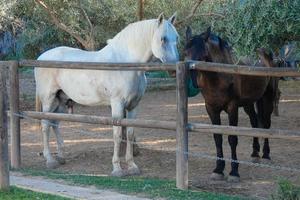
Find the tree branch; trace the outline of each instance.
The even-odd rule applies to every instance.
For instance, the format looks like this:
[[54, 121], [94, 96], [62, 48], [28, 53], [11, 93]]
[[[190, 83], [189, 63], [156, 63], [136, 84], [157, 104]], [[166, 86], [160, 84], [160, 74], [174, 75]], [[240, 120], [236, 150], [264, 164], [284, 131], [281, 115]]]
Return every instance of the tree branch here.
[[89, 50], [93, 49], [89, 46], [89, 43], [73, 30], [67, 26], [62, 22], [59, 20], [54, 11], [50, 9], [48, 5], [42, 0], [35, 0], [35, 2], [41, 6], [48, 14], [51, 18], [52, 23], [53, 23], [60, 29], [66, 32], [76, 39], [84, 48]]
[[175, 26], [179, 26], [181, 25], [190, 19], [194, 16], [198, 8], [203, 1], [204, 0], [197, 0], [197, 1], [194, 5], [190, 11], [190, 13], [182, 20], [176, 22], [175, 25]]
[[89, 44], [89, 45], [94, 51], [95, 47], [94, 34], [94, 28], [93, 24], [92, 24], [90, 19], [87, 13], [81, 4], [81, 1], [79, 0], [79, 2], [78, 2], [80, 6], [79, 7], [79, 8], [81, 11], [84, 17], [88, 23], [89, 25], [89, 35], [86, 39]]

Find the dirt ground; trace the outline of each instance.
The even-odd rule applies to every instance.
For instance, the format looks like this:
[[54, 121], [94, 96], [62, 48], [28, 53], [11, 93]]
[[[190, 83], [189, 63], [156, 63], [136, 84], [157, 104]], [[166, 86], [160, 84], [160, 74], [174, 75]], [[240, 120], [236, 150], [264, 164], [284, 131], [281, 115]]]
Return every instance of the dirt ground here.
[[[240, 163], [241, 182], [233, 184], [225, 182], [210, 182], [209, 177], [215, 165], [215, 160], [201, 157], [204, 155], [215, 156], [215, 148], [213, 139], [211, 135], [195, 133], [189, 133], [189, 151], [194, 154], [189, 156], [189, 178], [192, 189], [256, 197], [260, 199], [267, 198], [276, 191], [276, 181], [283, 177], [300, 185], [300, 141], [276, 140], [270, 140], [271, 156], [272, 160], [268, 162], [262, 159], [261, 163], [276, 166], [281, 166], [299, 169], [298, 172], [279, 170], [262, 167], [255, 167]], [[112, 168], [111, 160], [113, 151], [112, 128], [108, 126], [61, 122], [61, 128], [63, 137], [65, 141], [66, 163], [55, 170], [76, 173], [110, 175]], [[135, 128], [135, 133], [142, 153], [135, 159], [142, 172], [142, 177], [156, 177], [174, 180], [176, 176], [175, 163], [175, 132], [171, 131]], [[280, 82], [282, 95], [279, 107], [280, 117], [272, 116], [272, 128], [295, 130], [300, 131], [300, 92], [299, 81]], [[143, 119], [168, 120], [176, 120], [176, 91], [172, 90], [159, 90], [147, 92], [141, 101], [139, 107], [138, 118]], [[35, 128], [35, 123], [28, 118], [21, 121], [22, 165], [26, 167], [41, 169], [45, 169], [45, 159], [38, 154], [42, 151], [42, 136]], [[32, 75], [23, 75], [20, 82], [21, 86], [21, 109], [26, 110], [34, 110], [34, 83]], [[204, 104], [204, 100], [201, 95], [189, 99], [189, 122], [197, 122], [210, 123]], [[250, 155], [252, 151], [252, 138], [244, 137], [239, 137], [238, 156], [240, 160], [251, 162]], [[76, 105], [74, 109], [76, 113], [106, 116], [110, 116], [110, 107], [84, 107]], [[239, 126], [251, 127], [249, 121], [242, 109], [240, 109]], [[230, 148], [226, 138], [224, 138], [224, 153], [226, 158], [230, 158]], [[222, 112], [222, 124], [227, 124], [227, 116]], [[52, 134], [51, 146], [55, 152], [55, 146], [54, 134]], [[225, 174], [229, 174], [230, 163], [226, 162]]]

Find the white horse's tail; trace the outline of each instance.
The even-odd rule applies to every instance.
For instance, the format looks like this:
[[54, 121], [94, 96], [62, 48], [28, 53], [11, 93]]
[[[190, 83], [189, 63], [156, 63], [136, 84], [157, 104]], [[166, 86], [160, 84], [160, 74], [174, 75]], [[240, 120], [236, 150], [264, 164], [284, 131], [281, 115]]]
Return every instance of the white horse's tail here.
[[[38, 112], [42, 112], [42, 106], [41, 101], [37, 93], [36, 92], [35, 101], [35, 110]], [[36, 130], [41, 130], [41, 124], [42, 123], [38, 122], [36, 128], [38, 129]]]

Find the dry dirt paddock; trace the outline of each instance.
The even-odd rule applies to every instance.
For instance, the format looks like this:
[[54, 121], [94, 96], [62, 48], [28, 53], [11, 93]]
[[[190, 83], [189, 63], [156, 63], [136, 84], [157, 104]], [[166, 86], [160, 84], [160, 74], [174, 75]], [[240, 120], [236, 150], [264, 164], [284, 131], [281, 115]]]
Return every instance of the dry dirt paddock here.
[[[231, 184], [224, 182], [210, 182], [209, 177], [215, 165], [215, 160], [199, 157], [199, 153], [211, 156], [215, 156], [215, 148], [212, 135], [193, 133], [189, 134], [189, 151], [194, 154], [189, 157], [189, 177], [192, 188], [202, 190], [257, 197], [266, 198], [276, 190], [276, 182], [279, 177], [284, 177], [300, 185], [300, 171], [292, 172], [259, 167], [255, 167], [244, 164], [240, 164], [241, 183]], [[66, 163], [55, 170], [79, 173], [110, 175], [112, 167], [111, 160], [113, 151], [112, 128], [109, 126], [62, 122], [61, 127], [62, 134], [65, 141]], [[142, 172], [141, 177], [157, 177], [175, 180], [175, 132], [162, 130], [156, 130], [136, 128], [135, 133], [142, 153], [135, 159]], [[280, 117], [272, 117], [272, 128], [295, 130], [300, 131], [300, 90], [299, 81], [280, 82], [282, 95], [279, 107]], [[140, 103], [139, 107], [138, 118], [143, 119], [168, 120], [176, 120], [176, 91], [172, 90], [160, 90], [147, 92]], [[45, 159], [37, 154], [42, 151], [42, 136], [35, 128], [33, 121], [25, 118], [21, 123], [22, 165], [28, 168], [45, 169]], [[300, 169], [300, 141], [277, 140], [273, 139], [270, 142], [272, 162], [261, 161], [261, 163]], [[189, 121], [194, 122], [210, 123], [204, 104], [203, 96], [199, 95], [189, 99]], [[21, 106], [23, 110], [33, 110], [34, 104], [33, 98], [34, 90], [34, 82], [32, 76], [21, 76]], [[239, 137], [238, 156], [240, 160], [251, 162], [252, 138], [244, 137]], [[106, 107], [84, 107], [75, 105], [75, 113], [95, 115], [110, 116], [110, 109]], [[239, 125], [250, 127], [249, 120], [242, 109], [240, 109]], [[226, 138], [224, 138], [224, 153], [226, 158], [230, 158], [230, 148]], [[227, 125], [227, 116], [222, 112], [222, 123]], [[55, 141], [52, 133], [51, 145], [55, 153]], [[230, 163], [226, 162], [226, 169], [224, 173], [228, 174], [230, 169]]]

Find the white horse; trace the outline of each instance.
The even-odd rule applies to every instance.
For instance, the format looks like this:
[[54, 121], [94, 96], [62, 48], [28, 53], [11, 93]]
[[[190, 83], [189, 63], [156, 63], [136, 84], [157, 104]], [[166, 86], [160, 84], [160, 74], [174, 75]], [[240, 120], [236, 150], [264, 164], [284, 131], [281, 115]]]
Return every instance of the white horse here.
[[[65, 107], [64, 103], [58, 94], [62, 93], [79, 104], [92, 106], [103, 105], [110, 105], [113, 118], [135, 118], [136, 114], [136, 108], [145, 91], [146, 85], [146, 80], [145, 73], [140, 71], [113, 71], [85, 70], [45, 68], [35, 68], [36, 91], [37, 97], [41, 102], [43, 112], [61, 112], [63, 107]], [[86, 51], [74, 48], [66, 47], [58, 47], [47, 51], [40, 55], [38, 60], [95, 62], [136, 62], [144, 63], [148, 61], [153, 55], [163, 62], [175, 62], [179, 60], [177, 47], [178, 33], [173, 25], [176, 18], [176, 13], [166, 21], [161, 13], [157, 19], [153, 19], [136, 22], [129, 25], [116, 35], [113, 39], [109, 40], [107, 45], [99, 51]], [[43, 153], [48, 168], [53, 168], [65, 162], [63, 152], [63, 140], [57, 126], [59, 121], [41, 120], [42, 128], [44, 149]], [[114, 151], [112, 161], [113, 167], [112, 176], [121, 176], [127, 174], [132, 175], [140, 173], [139, 169], [133, 159], [133, 147], [132, 143], [134, 136], [133, 127], [127, 127], [127, 145], [125, 158], [128, 165], [127, 173], [121, 169], [119, 154], [121, 139], [122, 128], [118, 126], [113, 126]], [[49, 147], [49, 131], [51, 125], [57, 138], [57, 148], [58, 154], [55, 160], [51, 154]]]

